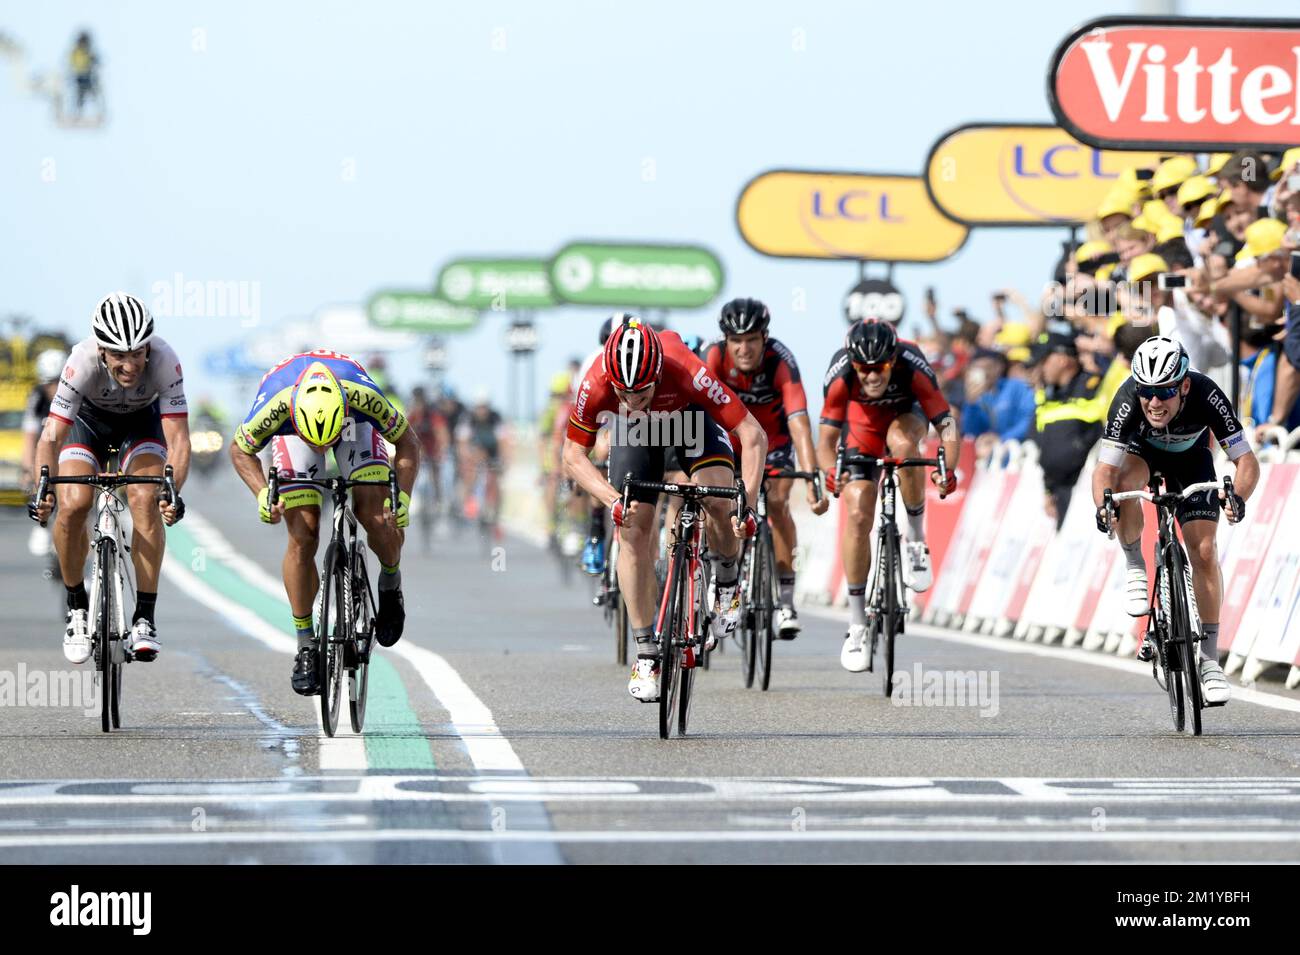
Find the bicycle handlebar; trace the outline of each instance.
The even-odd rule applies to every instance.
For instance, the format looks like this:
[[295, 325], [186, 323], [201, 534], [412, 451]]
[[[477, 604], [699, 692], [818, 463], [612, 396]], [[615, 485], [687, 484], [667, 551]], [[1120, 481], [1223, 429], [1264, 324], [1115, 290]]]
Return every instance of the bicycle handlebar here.
[[50, 476], [48, 465], [42, 465], [35, 498], [37, 502], [43, 501], [49, 494], [50, 487], [60, 485], [86, 485], [109, 491], [121, 486], [132, 485], [153, 484], [162, 485], [160, 499], [169, 504], [179, 501], [179, 495], [175, 486], [173, 466], [167, 463], [163, 475], [135, 475], [116, 472], [90, 475]]
[[764, 481], [769, 478], [784, 479], [801, 479], [813, 482], [816, 497], [820, 502], [824, 497], [822, 471], [773, 470], [763, 472]]
[[1154, 504], [1163, 503], [1176, 503], [1201, 492], [1222, 490], [1229, 494], [1234, 493], [1231, 477], [1224, 477], [1222, 482], [1216, 481], [1199, 482], [1187, 486], [1180, 491], [1167, 491], [1157, 495], [1149, 490], [1138, 490], [1122, 492], [1113, 492], [1108, 488], [1104, 493], [1104, 503], [1121, 502], [1134, 499], [1142, 499]]
[[625, 476], [623, 484], [623, 506], [627, 508], [630, 498], [630, 494], [633, 489], [672, 494], [687, 499], [697, 500], [708, 497], [732, 498], [737, 501], [736, 517], [742, 517], [746, 506], [746, 494], [742, 484], [731, 487], [711, 486], [686, 483], [669, 483], [636, 479], [630, 471]]
[[[913, 458], [875, 457], [865, 459], [878, 467], [884, 467], [897, 469], [912, 467], [935, 467], [938, 471], [941, 482], [946, 483], [949, 474], [946, 459], [946, 453], [944, 447], [940, 444], [935, 458]], [[844, 449], [842, 445], [837, 453], [836, 468], [837, 488], [839, 474], [843, 473]], [[834, 497], [840, 497], [838, 488]]]
[[[295, 477], [289, 479], [289, 483], [311, 485], [333, 492], [341, 491], [360, 486], [383, 486], [389, 489], [389, 502], [393, 515], [397, 514], [399, 506], [399, 491], [396, 470], [390, 467], [389, 479], [383, 481], [373, 480], [356, 480], [340, 477], [324, 479], [303, 478]], [[280, 477], [277, 468], [273, 466], [268, 470], [268, 503], [270, 507], [275, 507], [279, 500]]]

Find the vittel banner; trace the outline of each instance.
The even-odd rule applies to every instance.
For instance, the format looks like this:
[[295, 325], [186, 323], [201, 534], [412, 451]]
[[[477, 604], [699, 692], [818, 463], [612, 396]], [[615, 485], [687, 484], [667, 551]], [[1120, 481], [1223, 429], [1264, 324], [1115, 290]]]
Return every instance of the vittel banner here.
[[1081, 141], [1100, 148], [1206, 150], [1253, 147], [1273, 151], [1300, 144], [1300, 20], [1105, 17], [1077, 27], [1055, 52], [1048, 71], [1048, 98], [1060, 125]]

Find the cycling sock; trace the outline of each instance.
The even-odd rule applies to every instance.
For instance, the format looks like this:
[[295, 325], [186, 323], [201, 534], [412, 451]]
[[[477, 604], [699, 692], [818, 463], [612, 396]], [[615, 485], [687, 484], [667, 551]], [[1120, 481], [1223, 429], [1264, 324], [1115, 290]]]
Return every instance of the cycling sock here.
[[865, 607], [865, 598], [866, 582], [857, 585], [849, 584], [848, 589], [848, 601], [850, 612], [850, 620], [852, 625], [866, 625], [867, 621]]
[[1145, 561], [1141, 549], [1141, 537], [1130, 544], [1126, 544], [1121, 541], [1121, 546], [1127, 562], [1128, 568], [1141, 570], [1145, 572], [1146, 568]]
[[590, 510], [590, 516], [588, 532], [588, 538], [595, 540], [604, 538], [604, 508], [593, 506]]
[[638, 646], [637, 648], [639, 653], [653, 653], [655, 645], [653, 631], [653, 625], [649, 626], [632, 628], [632, 634]]
[[1218, 661], [1218, 649], [1219, 623], [1202, 623], [1202, 632], [1201, 655], [1203, 659]]
[[146, 620], [151, 624], [155, 623], [154, 616], [157, 596], [157, 592], [151, 592], [137, 591], [135, 607], [132, 622], [134, 623], [142, 619]]
[[725, 558], [718, 556], [711, 556], [711, 562], [713, 567], [714, 577], [719, 586], [732, 586], [736, 584], [738, 577], [738, 570], [736, 557]]
[[401, 582], [400, 564], [390, 567], [381, 564], [381, 573], [379, 574], [377, 588], [381, 592], [401, 589]]
[[924, 502], [916, 509], [905, 505], [907, 519], [908, 539], [915, 542], [924, 542], [925, 538], [924, 529], [924, 521], [925, 507]]
[[780, 602], [782, 606], [793, 607], [794, 601], [795, 574], [779, 574], [779, 581]]
[[299, 650], [311, 645], [314, 643], [314, 637], [312, 620], [312, 616], [309, 614], [301, 617], [295, 615], [292, 618], [297, 640], [297, 646]]
[[69, 587], [65, 586], [67, 597], [67, 606], [69, 610], [89, 610], [89, 604], [88, 595], [83, 581], [78, 583], [75, 587]]

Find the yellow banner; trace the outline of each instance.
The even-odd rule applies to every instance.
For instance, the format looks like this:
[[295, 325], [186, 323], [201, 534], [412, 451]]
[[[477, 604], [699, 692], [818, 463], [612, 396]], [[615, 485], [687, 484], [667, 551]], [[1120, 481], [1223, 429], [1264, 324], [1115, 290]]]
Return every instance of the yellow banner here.
[[933, 202], [947, 215], [970, 226], [1066, 225], [1090, 220], [1122, 171], [1129, 168], [1154, 168], [1159, 162], [1159, 153], [1098, 150], [1079, 142], [1059, 127], [1030, 124], [1010, 125], [978, 124], [958, 128], [943, 135], [932, 149], [926, 167], [926, 180]]
[[736, 218], [742, 238], [757, 251], [770, 256], [825, 259], [858, 259], [889, 262], [935, 262], [949, 257], [965, 243], [968, 228], [944, 216], [931, 202], [921, 177], [779, 170], [761, 174], [747, 184], [737, 201]]

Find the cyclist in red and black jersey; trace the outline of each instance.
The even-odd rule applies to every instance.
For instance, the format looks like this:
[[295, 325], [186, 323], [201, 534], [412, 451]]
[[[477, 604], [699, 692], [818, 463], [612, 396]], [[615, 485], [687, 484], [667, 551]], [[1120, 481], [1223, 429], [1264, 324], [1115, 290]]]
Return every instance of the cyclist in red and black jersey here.
[[[770, 311], [762, 301], [740, 297], [723, 306], [718, 323], [725, 338], [708, 345], [702, 356], [709, 373], [735, 391], [763, 428], [768, 438], [767, 468], [777, 471], [794, 470], [796, 456], [799, 470], [815, 471], [816, 459], [804, 390], [795, 358], [781, 342], [769, 336]], [[789, 509], [790, 483], [788, 479], [769, 481], [767, 495], [768, 518], [772, 528], [780, 588], [778, 632], [783, 639], [795, 639], [800, 629], [794, 605], [795, 573], [792, 556], [797, 543], [795, 524]], [[823, 514], [830, 504], [826, 498], [819, 500], [811, 482], [807, 486], [807, 499], [814, 513]]]
[[[893, 326], [879, 321], [856, 322], [846, 335], [844, 347], [833, 356], [824, 384], [824, 398], [817, 452], [820, 465], [828, 472], [827, 486], [833, 493], [841, 486], [847, 514], [841, 544], [851, 617], [841, 658], [842, 666], [855, 673], [867, 669], [865, 591], [871, 564], [870, 537], [875, 514], [878, 469], [872, 460], [880, 456], [917, 457], [932, 423], [942, 439], [948, 464], [947, 483], [942, 485], [936, 471], [931, 478], [945, 496], [956, 489], [961, 436], [931, 366], [914, 343], [899, 340]], [[906, 557], [903, 568], [905, 583], [916, 592], [924, 592], [933, 580], [924, 533], [925, 491], [921, 469], [906, 469], [899, 472], [899, 486], [906, 513]], [[841, 439], [845, 451], [837, 474], [836, 460]]]
[[[633, 491], [625, 509], [621, 487], [624, 475], [661, 482], [667, 453], [673, 450], [691, 480], [707, 486], [731, 486], [737, 468], [733, 446], [743, 452], [741, 471], [749, 502], [756, 500], [768, 444], [762, 428], [731, 389], [715, 378], [674, 332], [656, 332], [632, 315], [621, 316], [607, 342], [600, 362], [592, 366], [578, 385], [562, 454], [566, 473], [595, 499], [605, 502], [620, 533], [618, 576], [638, 654], [628, 685], [630, 695], [644, 702], [658, 700], [660, 673], [653, 633], [656, 583], [654, 571], [656, 493]], [[705, 504], [708, 538], [717, 582], [714, 626], [708, 638], [709, 645], [734, 631], [739, 616], [738, 561], [741, 539], [752, 537], [758, 526], [751, 506], [741, 519], [734, 516], [731, 501], [711, 497]], [[611, 484], [587, 456], [596, 441], [602, 412], [613, 412], [609, 465]]]

